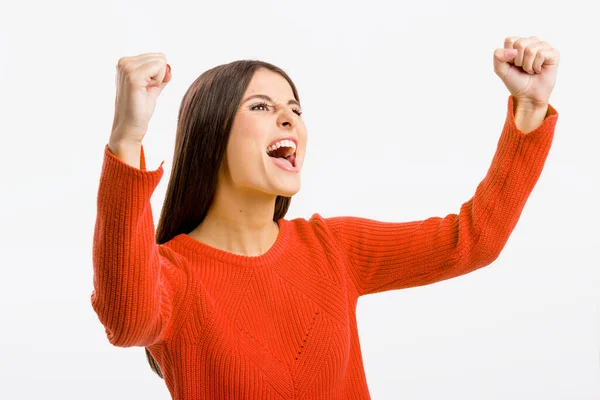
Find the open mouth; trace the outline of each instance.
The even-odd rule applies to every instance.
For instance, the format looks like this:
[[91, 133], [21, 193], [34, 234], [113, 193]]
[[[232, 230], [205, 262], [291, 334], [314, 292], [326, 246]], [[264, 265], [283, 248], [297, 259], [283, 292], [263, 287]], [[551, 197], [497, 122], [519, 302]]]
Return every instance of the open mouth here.
[[294, 141], [290, 140], [280, 140], [268, 147], [266, 151], [268, 156], [272, 158], [277, 159], [286, 165], [289, 165], [290, 168], [296, 168], [296, 145]]

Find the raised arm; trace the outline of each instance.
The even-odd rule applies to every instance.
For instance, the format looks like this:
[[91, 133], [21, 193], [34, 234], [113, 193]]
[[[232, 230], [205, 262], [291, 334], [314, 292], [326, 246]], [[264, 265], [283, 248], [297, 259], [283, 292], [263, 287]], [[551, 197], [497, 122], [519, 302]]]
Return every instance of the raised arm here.
[[162, 52], [120, 58], [117, 67], [117, 91], [115, 103], [115, 115], [110, 139], [104, 150], [104, 158], [97, 199], [97, 213], [93, 243], [94, 290], [91, 296], [92, 305], [105, 329], [110, 343], [117, 346], [148, 346], [164, 338], [169, 328], [173, 313], [174, 295], [179, 285], [179, 270], [172, 264], [167, 250], [156, 244], [153, 218], [150, 199], [163, 174], [162, 163], [156, 171], [147, 171], [142, 144], [158, 95], [170, 80], [170, 69]]
[[116, 346], [147, 346], [163, 338], [172, 316], [173, 298], [179, 279], [178, 270], [169, 260], [168, 254], [156, 244], [150, 197], [163, 175], [162, 163], [156, 171], [146, 171], [143, 152], [141, 148], [141, 169], [130, 166], [113, 154], [107, 145], [104, 151], [104, 160], [100, 181], [97, 202], [97, 215], [94, 233], [93, 249], [94, 289], [91, 298], [92, 305], [105, 329], [109, 342]]
[[547, 115], [539, 127], [528, 133], [521, 131], [515, 123], [512, 95], [508, 101], [507, 117], [490, 167], [485, 177], [477, 187], [474, 196], [462, 205], [458, 214], [449, 214], [444, 217], [432, 217], [425, 220], [400, 223], [381, 222], [362, 218], [350, 217], [326, 218], [325, 222], [333, 234], [333, 238], [348, 257], [348, 273], [360, 295], [429, 284], [462, 275], [489, 264], [497, 258], [515, 227], [527, 200], [540, 176], [552, 142], [558, 113], [552, 106], [548, 107]]

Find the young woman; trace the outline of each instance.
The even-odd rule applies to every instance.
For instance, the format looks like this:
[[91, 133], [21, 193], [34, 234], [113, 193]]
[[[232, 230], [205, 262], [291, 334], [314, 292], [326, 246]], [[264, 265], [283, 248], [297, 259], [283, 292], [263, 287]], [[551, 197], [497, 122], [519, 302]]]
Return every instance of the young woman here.
[[150, 199], [163, 174], [162, 162], [157, 170], [146, 170], [142, 142], [158, 96], [171, 79], [171, 69], [163, 54], [147, 54], [119, 59], [114, 125], [105, 150], [98, 195], [98, 209], [93, 245], [94, 290], [90, 300], [113, 346], [144, 346], [153, 370], [164, 378], [173, 399], [370, 399], [364, 372], [355, 315], [358, 296], [428, 284], [462, 275], [491, 263], [500, 255], [543, 168], [552, 141], [558, 114], [549, 103], [559, 61], [559, 52], [540, 39], [510, 37], [494, 54], [494, 70], [509, 90], [507, 116], [490, 169], [470, 200], [461, 205], [459, 213], [398, 224], [355, 217], [284, 219], [291, 197], [300, 189], [300, 174], [306, 152], [307, 136], [296, 86], [283, 70], [261, 61], [238, 61], [216, 67], [202, 74], [187, 91], [180, 106], [173, 164], [162, 213], [155, 233]]

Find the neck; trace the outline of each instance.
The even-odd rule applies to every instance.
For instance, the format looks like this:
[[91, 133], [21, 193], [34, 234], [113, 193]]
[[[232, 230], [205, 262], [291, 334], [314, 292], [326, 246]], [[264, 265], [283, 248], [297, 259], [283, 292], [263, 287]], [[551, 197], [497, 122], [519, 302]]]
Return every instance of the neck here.
[[221, 187], [217, 192], [214, 200], [203, 222], [188, 235], [193, 238], [213, 247], [235, 254], [249, 256], [258, 256], [267, 252], [274, 245], [279, 233], [279, 227], [273, 219], [276, 196], [259, 193], [246, 194], [242, 195], [226, 188]]

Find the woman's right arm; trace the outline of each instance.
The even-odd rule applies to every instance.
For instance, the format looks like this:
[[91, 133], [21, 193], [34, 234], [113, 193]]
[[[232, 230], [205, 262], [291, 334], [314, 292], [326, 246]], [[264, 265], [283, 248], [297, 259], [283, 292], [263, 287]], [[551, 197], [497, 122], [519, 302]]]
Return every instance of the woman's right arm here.
[[[91, 298], [92, 305], [105, 329], [109, 342], [119, 347], [147, 346], [156, 342], [164, 337], [172, 315], [174, 292], [177, 286], [177, 269], [160, 251], [156, 241], [150, 198], [163, 174], [162, 163], [156, 171], [146, 171], [142, 148], [137, 149], [139, 169], [130, 165], [111, 151], [110, 147], [106, 144], [97, 200], [97, 213], [93, 243], [93, 282], [94, 288]], [[126, 154], [131, 158], [136, 151], [129, 152], [120, 147], [116, 152], [122, 157]]]
[[122, 347], [151, 345], [165, 337], [173, 314], [173, 297], [178, 285], [178, 270], [170, 261], [166, 250], [157, 244], [150, 199], [164, 172], [161, 164], [157, 170], [151, 171], [146, 170], [142, 141], [159, 95], [171, 78], [170, 69], [162, 52], [121, 58], [117, 65], [117, 88], [113, 129], [108, 143], [105, 147], [97, 200], [97, 213], [93, 243], [93, 282], [94, 288], [91, 298], [92, 306], [105, 328], [110, 344]]

